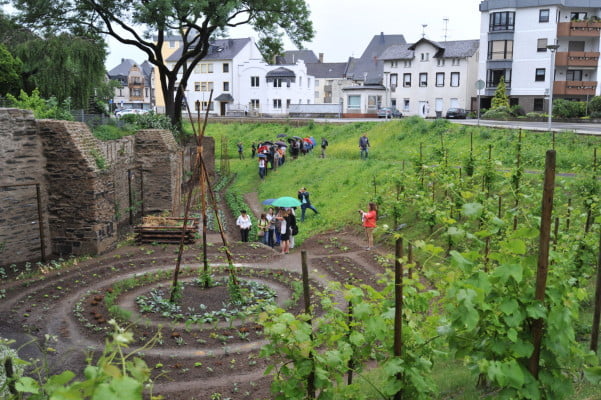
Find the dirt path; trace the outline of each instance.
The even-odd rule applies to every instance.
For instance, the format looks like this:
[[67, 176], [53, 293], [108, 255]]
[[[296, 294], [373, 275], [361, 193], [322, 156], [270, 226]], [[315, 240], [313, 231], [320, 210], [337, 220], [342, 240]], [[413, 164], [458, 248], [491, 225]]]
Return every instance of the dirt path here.
[[[18, 338], [22, 343], [30, 334], [41, 340], [45, 334], [55, 335], [58, 341], [53, 345], [58, 351], [47, 356], [54, 371], [71, 370], [82, 371], [85, 364], [85, 352], [103, 346], [105, 333], [101, 324], [89, 315], [97, 311], [102, 313], [101, 305], [90, 306], [90, 297], [105, 293], [118, 282], [150, 272], [169, 271], [173, 268], [177, 247], [170, 245], [127, 246], [82, 263], [67, 270], [55, 271], [41, 278], [4, 285], [6, 296], [0, 304], [0, 336]], [[163, 326], [164, 343], [145, 352], [145, 361], [158, 373], [165, 372], [167, 378], [156, 378], [153, 394], [163, 394], [169, 399], [208, 399], [216, 393], [232, 399], [270, 399], [269, 377], [262, 377], [268, 360], [258, 358], [258, 351], [265, 342], [253, 321], [240, 321], [232, 324], [207, 324], [203, 326], [188, 327], [181, 323], [170, 323]], [[301, 268], [301, 251], [306, 251], [310, 275], [316, 287], [327, 285], [329, 281], [335, 280], [346, 283], [351, 275], [355, 282], [375, 283], [374, 274], [384, 270], [375, 258], [388, 250], [381, 248], [370, 252], [363, 250], [364, 240], [352, 232], [329, 233], [310, 238], [286, 255], [281, 255], [278, 248], [273, 249], [260, 243], [237, 243], [238, 231], [234, 230], [227, 233], [236, 268], [258, 274], [250, 279], [271, 281], [278, 293], [278, 302], [282, 307], [292, 295], [292, 287], [272, 280], [284, 271], [293, 279], [299, 279]], [[135, 289], [120, 296], [117, 303], [122, 309], [132, 313], [133, 328], [140, 344], [160, 325], [156, 321], [140, 319], [135, 300], [141, 289]], [[207, 255], [213, 268], [226, 263], [220, 236], [212, 231], [208, 238], [210, 245]], [[191, 270], [191, 277], [202, 267], [199, 243], [185, 250], [184, 266]], [[245, 198], [252, 212], [257, 215], [264, 209], [255, 193], [248, 193]], [[21, 357], [41, 356], [33, 345], [21, 350]], [[181, 341], [173, 340], [176, 331]], [[228, 226], [236, 226], [229, 221]]]

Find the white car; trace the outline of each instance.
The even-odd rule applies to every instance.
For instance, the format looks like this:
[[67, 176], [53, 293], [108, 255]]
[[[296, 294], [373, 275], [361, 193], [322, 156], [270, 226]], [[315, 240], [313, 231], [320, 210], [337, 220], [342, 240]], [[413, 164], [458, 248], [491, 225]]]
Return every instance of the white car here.
[[118, 118], [122, 117], [123, 115], [132, 114], [145, 114], [149, 112], [149, 110], [139, 109], [120, 109], [115, 112], [115, 116]]

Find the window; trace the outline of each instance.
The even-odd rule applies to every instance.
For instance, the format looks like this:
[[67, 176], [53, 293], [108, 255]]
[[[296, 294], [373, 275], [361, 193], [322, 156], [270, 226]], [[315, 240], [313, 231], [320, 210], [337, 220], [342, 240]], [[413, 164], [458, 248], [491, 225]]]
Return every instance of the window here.
[[259, 87], [259, 76], [252, 76], [250, 77], [251, 81], [251, 87]]
[[445, 60], [442, 58], [438, 58], [437, 61], [437, 66], [441, 67], [445, 65]]
[[514, 26], [515, 12], [496, 12], [491, 14], [490, 13], [489, 31], [514, 31]]
[[259, 99], [251, 99], [250, 101], [251, 109], [259, 109], [260, 105], [260, 103]]
[[224, 63], [222, 66], [222, 72], [225, 73], [229, 73], [229, 63]]
[[543, 111], [544, 102], [543, 98], [534, 98], [533, 101], [533, 111]]
[[398, 61], [391, 61], [391, 68], [397, 68], [398, 66]]
[[421, 53], [421, 61], [429, 61], [429, 53]]
[[172, 41], [174, 40], [170, 41], [169, 42], [169, 47], [171, 48], [175, 48], [176, 46], [176, 41]]
[[194, 82], [194, 90], [197, 91], [201, 91], [201, 83], [199, 82]]
[[570, 16], [571, 21], [579, 21], [586, 20], [587, 18], [587, 12], [571, 12], [571, 18]]
[[411, 60], [407, 60], [405, 61], [404, 62], [404, 68], [410, 68], [412, 66], [412, 62]]
[[132, 97], [141, 97], [142, 95], [141, 90], [139, 88], [135, 88], [133, 89], [132, 90]]
[[573, 51], [577, 51], [584, 52], [585, 50], [585, 42], [583, 41], [569, 41], [568, 46], [568, 50], [569, 52]]
[[360, 109], [361, 107], [361, 96], [359, 95], [349, 95], [347, 101], [348, 106], [346, 107], [349, 109]]
[[311, 78], [309, 77], [307, 77], [307, 88], [310, 88], [311, 86]]
[[537, 52], [545, 52], [547, 51], [547, 47], [548, 39], [546, 38], [542, 38], [537, 40]]
[[410, 109], [410, 99], [406, 98], [404, 99], [403, 100], [403, 111], [409, 111]]
[[504, 77], [504, 80], [507, 87], [511, 87], [511, 69], [488, 69], [487, 72], [487, 87], [496, 87], [500, 81], [501, 77]]
[[394, 91], [398, 85], [398, 74], [391, 74], [390, 77], [390, 87], [392, 91]]
[[368, 100], [367, 107], [368, 105], [368, 110], [373, 110], [378, 109], [381, 103], [381, 96], [374, 95], [370, 95], [368, 96]]
[[450, 86], [453, 87], [459, 87], [460, 83], [460, 73], [458, 72], [451, 72], [451, 79]]
[[452, 66], [459, 66], [460, 64], [460, 58], [453, 58], [452, 61]]
[[498, 40], [496, 41], [488, 41], [488, 60], [505, 60], [512, 59], [513, 55], [513, 40]]
[[287, 110], [289, 108], [291, 103], [291, 99], [287, 99], [286, 102], [286, 106]]
[[210, 111], [214, 110], [214, 104], [213, 102], [203, 101], [202, 104], [202, 110], [206, 110], [207, 108], [208, 107]]
[[206, 92], [213, 90], [214, 86], [213, 87], [213, 82], [200, 82], [201, 84], [201, 91]]
[[299, 87], [302, 87], [302, 77], [303, 76], [299, 77]]
[[273, 87], [279, 88], [282, 87], [282, 79], [280, 78], [275, 78], [273, 81]]
[[200, 66], [200, 72], [203, 73], [213, 73], [213, 64], [211, 63], [201, 63]]
[[282, 103], [281, 99], [273, 99], [273, 108], [276, 109], [281, 109], [282, 107]]
[[230, 86], [229, 82], [223, 82], [223, 91], [226, 92], [230, 91]]
[[427, 73], [420, 73], [419, 76], [419, 87], [427, 87]]
[[119, 93], [118, 95], [119, 97], [123, 97], [123, 88], [119, 88], [118, 91], [119, 89]]
[[403, 73], [403, 87], [411, 87], [411, 76], [413, 76], [409, 73], [405, 73], [404, 75]]
[[436, 73], [436, 87], [444, 87], [444, 82], [445, 74], [442, 72], [438, 72], [440, 73]]
[[149, 97], [149, 88], [145, 88], [145, 97]]
[[542, 9], [540, 10], [539, 11], [539, 23], [545, 23], [549, 22], [550, 10], [548, 9]]
[[568, 70], [566, 74], [566, 80], [569, 81], [582, 81], [582, 77], [583, 71], [581, 70]]

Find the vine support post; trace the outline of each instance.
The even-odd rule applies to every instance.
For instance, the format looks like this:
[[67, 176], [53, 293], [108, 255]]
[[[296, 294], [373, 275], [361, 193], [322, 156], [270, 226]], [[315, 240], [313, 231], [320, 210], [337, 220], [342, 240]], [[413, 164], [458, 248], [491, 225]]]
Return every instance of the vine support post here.
[[[348, 305], [348, 325], [349, 327], [348, 336], [349, 338], [352, 332], [353, 316], [353, 305], [351, 300], [349, 300]], [[352, 356], [351, 356], [348, 362], [347, 384], [350, 385], [352, 384], [353, 378], [354, 361]]]
[[598, 345], [599, 329], [601, 317], [601, 229], [599, 235], [599, 244], [597, 266], [597, 272], [595, 293], [594, 304], [594, 309], [590, 348], [593, 351], [597, 353], [598, 349]]
[[502, 214], [502, 197], [500, 194], [498, 197], [498, 218], [501, 218]]
[[[403, 253], [403, 238], [397, 238], [395, 245], [395, 304], [394, 329], [394, 356], [400, 358], [402, 355], [402, 319], [403, 297], [403, 265], [402, 261]], [[401, 388], [394, 396], [394, 400], [402, 400], [403, 393]], [[403, 375], [399, 373], [397, 376], [397, 380], [401, 380]]]
[[[304, 308], [305, 313], [309, 316], [307, 323], [312, 327], [312, 320], [310, 302], [310, 288], [309, 283], [308, 270], [307, 257], [306, 250], [302, 250], [301, 253], [302, 282], [303, 282]], [[307, 378], [307, 398], [311, 399], [315, 399], [316, 392], [315, 385], [315, 373], [314, 358], [312, 353], [310, 353], [309, 358], [312, 364], [311, 370]], [[313, 341], [313, 334], [311, 334], [311, 341]]]
[[[550, 236], [552, 215], [555, 180], [555, 170], [556, 154], [555, 150], [547, 150], [546, 155], [544, 183], [542, 201], [541, 222], [539, 242], [539, 251], [535, 293], [535, 299], [544, 305], [549, 259]], [[529, 361], [529, 372], [538, 380], [539, 364], [544, 322], [542, 317], [533, 321], [532, 325], [533, 345], [534, 349]]]
[[569, 230], [570, 226], [571, 210], [571, 204], [572, 200], [570, 197], [568, 200], [568, 205], [566, 221], [566, 230]]
[[[204, 277], [203, 279], [205, 288], [209, 288], [209, 283], [208, 274], [209, 268], [207, 250], [208, 249], [207, 242], [207, 226], [208, 222], [207, 211], [207, 204], [206, 181], [208, 181], [208, 177], [204, 168], [200, 168], [200, 192], [201, 202], [202, 224], [203, 267]], [[199, 154], [201, 165], [203, 161], [202, 157], [203, 151], [202, 137], [204, 136], [204, 126], [201, 135], [201, 139], [197, 145], [197, 154]], [[197, 106], [197, 122], [200, 129], [200, 103]]]
[[414, 264], [413, 255], [413, 247], [411, 242], [409, 242], [407, 246], [408, 260], [408, 264], [411, 265], [412, 272], [411, 276], [414, 278], [416, 277], [416, 273], [415, 268], [416, 270], [416, 265]]
[[377, 184], [375, 174], [372, 179], [374, 190], [374, 201], [377, 197]]

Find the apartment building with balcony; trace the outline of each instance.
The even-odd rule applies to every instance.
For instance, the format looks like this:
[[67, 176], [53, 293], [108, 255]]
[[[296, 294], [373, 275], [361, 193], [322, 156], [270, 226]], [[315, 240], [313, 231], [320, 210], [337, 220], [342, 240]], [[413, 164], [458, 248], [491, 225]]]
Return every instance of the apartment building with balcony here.
[[482, 95], [482, 107], [488, 108], [500, 79], [504, 78], [511, 104], [519, 104], [526, 111], [544, 112], [548, 109], [549, 89], [553, 91], [553, 97], [581, 101], [600, 94], [599, 84], [601, 23], [601, 0], [485, 0], [480, 3], [481, 21], [480, 46], [482, 50], [478, 77], [486, 83]]
[[118, 82], [118, 86], [115, 88], [113, 100], [113, 109], [122, 108], [127, 108], [152, 110], [154, 105], [153, 72], [153, 68], [147, 60], [140, 64], [131, 59], [122, 59], [120, 64], [107, 73], [109, 79]]

